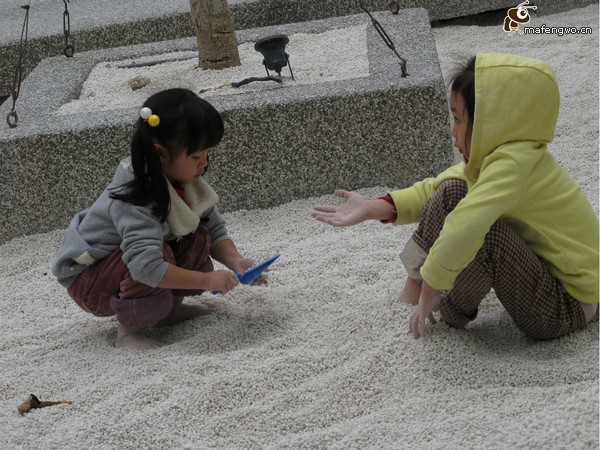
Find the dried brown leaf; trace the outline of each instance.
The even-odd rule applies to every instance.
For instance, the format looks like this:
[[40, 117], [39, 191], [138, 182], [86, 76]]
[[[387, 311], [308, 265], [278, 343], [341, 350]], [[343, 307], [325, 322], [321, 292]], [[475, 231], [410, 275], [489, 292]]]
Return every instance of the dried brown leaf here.
[[72, 404], [72, 401], [40, 401], [34, 394], [30, 394], [27, 400], [22, 404], [18, 406], [18, 412], [22, 415], [32, 409], [39, 408], [61, 404]]

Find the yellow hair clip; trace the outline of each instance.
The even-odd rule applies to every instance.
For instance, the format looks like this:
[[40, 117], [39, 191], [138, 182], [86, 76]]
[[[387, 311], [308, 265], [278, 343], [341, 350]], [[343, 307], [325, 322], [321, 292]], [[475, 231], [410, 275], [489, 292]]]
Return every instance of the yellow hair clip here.
[[151, 109], [147, 107], [143, 107], [140, 112], [140, 116], [143, 120], [148, 122], [148, 123], [151, 127], [155, 127], [159, 125], [160, 121], [160, 119], [158, 115], [152, 113]]

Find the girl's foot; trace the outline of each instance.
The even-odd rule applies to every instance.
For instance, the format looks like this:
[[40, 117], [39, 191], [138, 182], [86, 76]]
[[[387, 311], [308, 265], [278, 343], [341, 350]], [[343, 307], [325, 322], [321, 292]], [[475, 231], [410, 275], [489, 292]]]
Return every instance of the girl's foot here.
[[117, 336], [113, 345], [117, 348], [129, 348], [137, 350], [156, 349], [166, 345], [162, 343], [149, 338], [142, 334], [141, 331], [143, 327], [133, 327], [129, 328], [119, 324], [117, 331]]
[[207, 302], [192, 304], [182, 304], [183, 297], [175, 297], [173, 303], [173, 307], [168, 316], [157, 323], [156, 326], [165, 326], [174, 324], [197, 317], [212, 314], [220, 309], [217, 305]]
[[400, 296], [400, 301], [413, 305], [417, 305], [419, 301], [421, 290], [421, 285], [420, 281], [418, 281], [408, 276], [403, 290]]

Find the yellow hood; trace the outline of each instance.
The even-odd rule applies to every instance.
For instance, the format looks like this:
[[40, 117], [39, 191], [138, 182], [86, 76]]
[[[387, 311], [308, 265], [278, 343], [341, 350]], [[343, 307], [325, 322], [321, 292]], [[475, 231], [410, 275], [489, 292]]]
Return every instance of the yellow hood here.
[[534, 145], [541, 151], [546, 151], [546, 144], [552, 141], [554, 134], [560, 103], [558, 87], [553, 69], [546, 62], [517, 55], [489, 53], [477, 54], [475, 69], [475, 110], [469, 163], [465, 170], [465, 175], [470, 183], [477, 181], [484, 159], [500, 146], [509, 142], [522, 141], [534, 141], [540, 144]]

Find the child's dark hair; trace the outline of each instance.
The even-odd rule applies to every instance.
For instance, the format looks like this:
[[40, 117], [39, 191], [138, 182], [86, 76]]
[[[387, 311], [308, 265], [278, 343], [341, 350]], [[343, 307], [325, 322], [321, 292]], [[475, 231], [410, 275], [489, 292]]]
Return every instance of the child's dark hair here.
[[464, 100], [465, 108], [469, 116], [468, 130], [471, 130], [473, 125], [475, 108], [475, 68], [476, 56], [472, 56], [465, 64], [458, 68], [452, 77], [450, 87], [451, 85], [451, 92], [461, 94]]
[[176, 159], [185, 149], [188, 155], [215, 146], [221, 141], [224, 131], [223, 122], [219, 113], [213, 106], [188, 89], [175, 88], [158, 92], [147, 99], [143, 106], [148, 108], [160, 118], [159, 126], [152, 127], [140, 117], [131, 143], [131, 158], [135, 179], [120, 187], [120, 191], [111, 193], [112, 198], [139, 205], [147, 205], [153, 203], [153, 212], [162, 222], [166, 221], [170, 206], [170, 198], [166, 180], [163, 174], [160, 158], [153, 142], [159, 143], [168, 152], [170, 160]]

